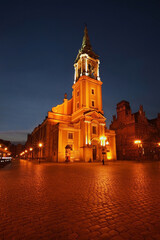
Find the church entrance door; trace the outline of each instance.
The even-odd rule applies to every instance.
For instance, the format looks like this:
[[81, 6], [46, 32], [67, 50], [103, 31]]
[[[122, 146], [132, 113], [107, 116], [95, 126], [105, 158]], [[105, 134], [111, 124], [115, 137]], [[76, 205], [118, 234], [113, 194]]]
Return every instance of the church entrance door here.
[[70, 160], [71, 155], [72, 147], [71, 145], [67, 145], [65, 148], [65, 161], [67, 162], [71, 161]]
[[96, 160], [97, 150], [96, 145], [93, 145], [92, 153], [93, 155], [93, 161]]

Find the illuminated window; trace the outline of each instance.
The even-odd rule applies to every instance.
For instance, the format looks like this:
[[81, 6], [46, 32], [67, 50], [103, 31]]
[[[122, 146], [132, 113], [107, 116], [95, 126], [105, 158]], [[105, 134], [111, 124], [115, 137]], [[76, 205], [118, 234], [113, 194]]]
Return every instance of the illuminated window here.
[[73, 133], [68, 133], [68, 139], [73, 139]]
[[77, 104], [77, 109], [79, 109], [79, 101]]
[[79, 96], [79, 91], [77, 91], [77, 96]]
[[96, 126], [93, 126], [92, 129], [92, 133], [95, 134], [96, 134]]
[[91, 92], [94, 96], [95, 92], [94, 89], [91, 89]]
[[94, 101], [92, 101], [92, 107], [96, 106], [95, 105]]

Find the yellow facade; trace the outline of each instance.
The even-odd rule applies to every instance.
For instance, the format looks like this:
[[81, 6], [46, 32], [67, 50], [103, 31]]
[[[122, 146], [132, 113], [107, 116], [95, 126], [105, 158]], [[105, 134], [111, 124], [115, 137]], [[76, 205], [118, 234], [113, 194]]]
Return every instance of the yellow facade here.
[[84, 161], [86, 162], [91, 161], [112, 160], [116, 158], [115, 132], [106, 129], [106, 119], [103, 114], [102, 103], [102, 82], [99, 76], [99, 58], [93, 51], [89, 41], [87, 28], [85, 28], [84, 36], [82, 46], [79, 52], [74, 65], [75, 69], [72, 97], [69, 101], [66, 95], [62, 104], [52, 108], [48, 115], [47, 119], [37, 128], [33, 132], [31, 135], [35, 135], [39, 131], [43, 132], [45, 127], [45, 133], [41, 139], [44, 143], [43, 155], [47, 159], [60, 162], [69, 161]]

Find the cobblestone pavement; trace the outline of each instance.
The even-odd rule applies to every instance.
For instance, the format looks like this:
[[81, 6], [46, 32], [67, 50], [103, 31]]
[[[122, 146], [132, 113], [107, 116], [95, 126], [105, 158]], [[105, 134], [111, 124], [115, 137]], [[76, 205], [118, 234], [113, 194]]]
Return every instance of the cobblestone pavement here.
[[25, 239], [29, 240], [34, 239], [45, 239], [54, 240], [58, 239], [67, 240], [84, 240], [88, 239], [121, 240], [142, 240], [140, 239], [151, 240], [153, 239], [160, 240], [160, 162], [149, 162], [145, 163], [131, 162], [111, 162], [103, 166], [99, 163], [53, 164], [49, 163], [37, 164], [22, 160], [20, 162], [16, 161], [0, 170], [0, 240]]

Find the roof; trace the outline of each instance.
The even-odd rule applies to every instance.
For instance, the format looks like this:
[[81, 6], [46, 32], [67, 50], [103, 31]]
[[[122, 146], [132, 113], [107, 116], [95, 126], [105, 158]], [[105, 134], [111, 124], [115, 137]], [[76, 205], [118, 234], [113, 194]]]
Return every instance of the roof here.
[[128, 101], [124, 100], [121, 101], [117, 103], [117, 107], [120, 105], [130, 105]]
[[75, 61], [75, 64], [79, 59], [81, 54], [87, 54], [91, 57], [95, 59], [98, 59], [99, 57], [100, 56], [96, 55], [92, 49], [92, 46], [91, 46], [88, 34], [88, 31], [87, 26], [85, 26], [83, 39], [81, 49], [80, 49]]

